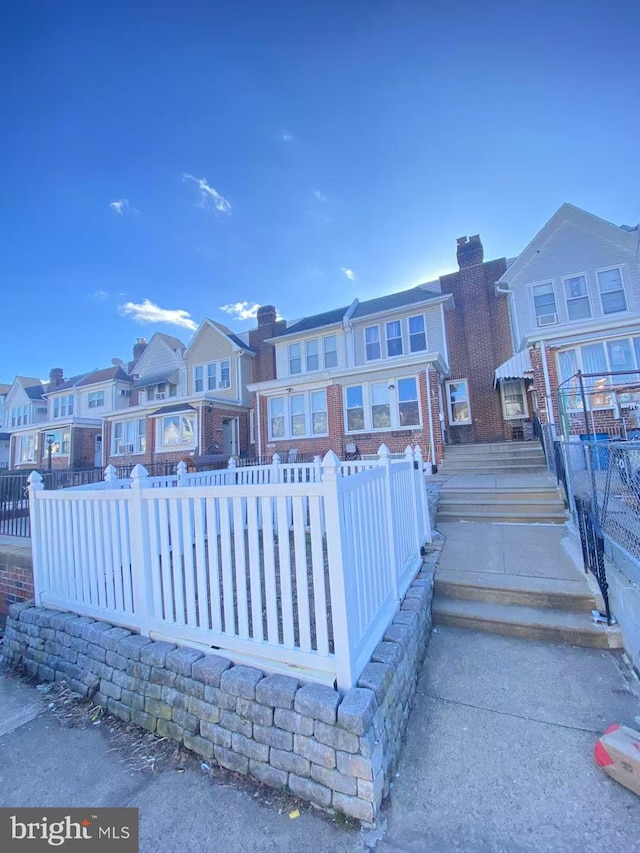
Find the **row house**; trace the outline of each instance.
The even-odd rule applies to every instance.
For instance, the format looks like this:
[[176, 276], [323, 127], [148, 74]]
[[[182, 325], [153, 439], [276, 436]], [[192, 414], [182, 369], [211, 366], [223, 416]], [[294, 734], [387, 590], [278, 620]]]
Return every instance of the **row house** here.
[[[638, 429], [638, 406], [640, 402], [640, 232], [638, 227], [617, 226], [569, 204], [564, 203], [497, 281], [496, 291], [509, 297], [516, 356], [497, 370], [496, 378], [512, 399], [525, 397], [525, 406], [537, 411], [541, 421], [572, 434], [626, 434]], [[582, 381], [584, 397], [575, 374], [579, 371], [586, 374]]]
[[506, 259], [484, 262], [481, 240], [478, 235], [457, 241], [458, 272], [410, 289], [331, 310], [284, 327], [269, 341], [275, 346], [276, 378], [249, 385], [256, 396], [256, 438], [259, 456], [277, 453], [293, 459], [299, 454], [322, 454], [330, 449], [345, 457], [373, 454], [384, 441], [394, 453], [402, 453], [407, 445], [420, 444], [434, 465], [441, 461], [445, 442], [485, 441], [508, 438], [498, 392], [494, 388], [494, 370], [513, 353], [507, 298], [495, 290], [495, 282], [506, 268]]

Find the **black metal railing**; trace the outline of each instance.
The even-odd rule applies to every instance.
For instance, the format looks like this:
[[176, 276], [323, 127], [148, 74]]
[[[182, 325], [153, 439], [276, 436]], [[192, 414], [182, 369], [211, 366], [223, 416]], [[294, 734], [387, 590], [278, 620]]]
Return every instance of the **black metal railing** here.
[[575, 504], [582, 550], [584, 568], [593, 574], [598, 584], [604, 603], [606, 620], [608, 625], [612, 624], [605, 564], [604, 559], [604, 538], [598, 521], [592, 509], [591, 501], [587, 498], [575, 496]]

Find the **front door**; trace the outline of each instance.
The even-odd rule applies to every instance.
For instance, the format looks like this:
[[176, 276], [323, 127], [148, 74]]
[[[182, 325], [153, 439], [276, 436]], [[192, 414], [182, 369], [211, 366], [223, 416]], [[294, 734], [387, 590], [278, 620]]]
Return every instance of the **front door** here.
[[235, 418], [223, 420], [223, 453], [228, 456], [233, 456], [237, 455], [237, 419]]
[[102, 435], [95, 435], [94, 452], [94, 467], [102, 467], [103, 463], [102, 458]]

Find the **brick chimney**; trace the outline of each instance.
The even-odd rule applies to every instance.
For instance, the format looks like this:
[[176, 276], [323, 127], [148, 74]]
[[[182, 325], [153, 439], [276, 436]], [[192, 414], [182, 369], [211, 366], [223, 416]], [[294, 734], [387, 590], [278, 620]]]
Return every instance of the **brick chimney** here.
[[484, 262], [484, 252], [482, 243], [479, 235], [474, 235], [468, 238], [465, 236], [457, 239], [457, 258], [459, 269], [467, 268]]
[[274, 379], [276, 375], [275, 366], [275, 349], [273, 345], [265, 342], [267, 338], [274, 336], [277, 332], [282, 331], [286, 328], [285, 320], [277, 320], [277, 311], [274, 305], [262, 305], [257, 312], [257, 328], [249, 330], [249, 345], [256, 351], [257, 356], [253, 361], [253, 381], [258, 382]]
[[134, 364], [140, 358], [147, 346], [147, 342], [145, 338], [138, 338], [133, 348], [133, 358]]
[[54, 390], [62, 384], [64, 380], [64, 373], [63, 369], [59, 368], [51, 368], [49, 376], [48, 391], [50, 392]]

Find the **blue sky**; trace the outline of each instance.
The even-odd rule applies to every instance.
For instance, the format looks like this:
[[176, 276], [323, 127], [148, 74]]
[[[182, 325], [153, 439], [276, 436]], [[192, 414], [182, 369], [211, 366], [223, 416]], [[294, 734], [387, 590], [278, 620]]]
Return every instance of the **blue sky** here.
[[0, 41], [3, 181], [0, 250], [3, 313], [0, 381], [11, 381], [15, 373], [45, 377], [57, 365], [69, 375], [129, 357], [135, 339], [161, 329], [189, 341], [192, 325], [208, 315], [240, 330], [253, 324], [221, 310], [221, 306], [272, 302], [290, 319], [409, 286], [455, 268], [455, 238], [480, 232], [487, 258], [516, 255], [565, 200], [619, 224], [640, 221], [638, 154], [640, 115], [638, 103], [640, 7], [634, 2], [530, 3], [357, 0], [124, 2], [10, 1], [4, 5]]

